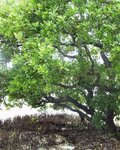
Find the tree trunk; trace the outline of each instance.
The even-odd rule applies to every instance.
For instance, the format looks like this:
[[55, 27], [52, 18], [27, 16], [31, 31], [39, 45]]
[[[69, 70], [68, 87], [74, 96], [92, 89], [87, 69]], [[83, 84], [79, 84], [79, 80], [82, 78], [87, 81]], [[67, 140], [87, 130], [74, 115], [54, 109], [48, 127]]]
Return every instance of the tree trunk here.
[[115, 115], [114, 116], [114, 112], [111, 110], [110, 109], [107, 113], [106, 119], [107, 131], [110, 132], [115, 133], [117, 131], [117, 127], [115, 125], [113, 120]]

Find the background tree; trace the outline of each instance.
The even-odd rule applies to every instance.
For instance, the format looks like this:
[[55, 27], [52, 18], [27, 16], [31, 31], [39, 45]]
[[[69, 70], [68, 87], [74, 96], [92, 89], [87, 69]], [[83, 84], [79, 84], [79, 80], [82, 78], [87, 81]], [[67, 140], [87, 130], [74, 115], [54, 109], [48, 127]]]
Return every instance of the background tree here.
[[48, 103], [52, 103], [55, 108], [67, 108], [79, 114], [82, 120], [86, 119], [94, 122], [97, 127], [101, 127], [106, 126], [106, 129], [114, 131], [116, 130], [113, 120], [114, 116], [120, 114], [120, 71], [119, 67], [120, 61], [120, 52], [119, 48], [120, 36], [119, 32], [120, 28], [119, 23], [120, 13], [119, 1], [115, 0], [107, 1], [93, 0], [89, 1], [79, 0], [50, 0], [21, 0], [19, 1], [9, 1], [1, 3], [0, 8], [0, 33], [3, 39], [3, 44], [9, 48], [3, 52], [6, 52], [13, 63], [13, 67], [9, 72], [9, 83], [7, 87], [7, 95], [9, 95], [9, 102], [19, 103], [21, 100], [25, 100], [30, 105], [37, 107], [44, 106]]

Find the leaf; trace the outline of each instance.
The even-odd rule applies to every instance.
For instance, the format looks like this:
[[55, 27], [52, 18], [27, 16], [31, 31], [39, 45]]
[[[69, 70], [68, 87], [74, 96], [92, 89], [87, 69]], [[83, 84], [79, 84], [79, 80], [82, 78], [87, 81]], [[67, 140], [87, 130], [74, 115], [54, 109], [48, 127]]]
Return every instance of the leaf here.
[[17, 32], [19, 33], [14, 33], [15, 38], [19, 41], [22, 41], [23, 37], [23, 32], [21, 31]]

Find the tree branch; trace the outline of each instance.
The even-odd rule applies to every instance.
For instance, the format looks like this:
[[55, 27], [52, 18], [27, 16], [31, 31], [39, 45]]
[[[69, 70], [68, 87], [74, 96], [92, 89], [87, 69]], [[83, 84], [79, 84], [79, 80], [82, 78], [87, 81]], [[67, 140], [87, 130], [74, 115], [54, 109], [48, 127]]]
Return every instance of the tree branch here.
[[103, 45], [104, 44], [100, 43], [100, 41], [94, 42], [86, 42], [84, 41], [80, 44], [87, 45], [92, 45], [98, 48], [103, 49]]
[[76, 100], [73, 98], [69, 96], [67, 96], [59, 98], [55, 98], [51, 96], [46, 96], [45, 98], [47, 99], [49, 103], [52, 103], [57, 104], [69, 102], [73, 104], [78, 108], [82, 110], [88, 114], [92, 115], [92, 113], [90, 109], [86, 106], [80, 103]]
[[61, 83], [57, 83], [59, 84], [55, 84], [55, 86], [59, 86], [65, 88], [65, 89], [69, 89], [74, 88], [78, 86], [78, 84], [68, 85], [63, 84]]
[[55, 104], [55, 106], [60, 107], [66, 108], [70, 110], [79, 114], [79, 115], [82, 119], [85, 118], [89, 121], [91, 121], [91, 117], [90, 117], [86, 114], [77, 109], [73, 109], [73, 108], [66, 104]]
[[108, 92], [112, 93], [110, 92], [116, 92], [114, 93], [120, 92], [120, 89], [113, 87], [114, 88], [110, 87], [109, 87], [105, 85], [101, 85], [100, 88], [104, 91]]
[[85, 98], [85, 100], [87, 96], [85, 92], [85, 90], [84, 92], [81, 88], [80, 90], [78, 83], [71, 85], [67, 85], [60, 83], [54, 85], [57, 86], [61, 87], [65, 89], [70, 89], [77, 88], [78, 86], [79, 90]]
[[106, 68], [111, 68], [111, 63], [108, 58], [102, 50], [100, 53], [103, 60]]
[[75, 47], [75, 45], [77, 48], [77, 45], [74, 44], [76, 43], [64, 43], [60, 42], [60, 45], [65, 46], [71, 46]]
[[[104, 63], [106, 68], [110, 68], [111, 67], [111, 63], [108, 58], [102, 50], [100, 53], [102, 59]], [[90, 43], [84, 42], [81, 43], [84, 44], [84, 47], [87, 43], [87, 45], [90, 44], [101, 49], [103, 49], [103, 43], [102, 45], [99, 41], [97, 42], [93, 43], [95, 42], [88, 42]], [[89, 57], [92, 63], [92, 58], [90, 56], [91, 56], [88, 52], [89, 55]], [[85, 47], [87, 51], [88, 51], [87, 46]]]
[[52, 46], [57, 49], [60, 54], [65, 57], [73, 59], [77, 58], [77, 56], [75, 55], [69, 55], [64, 53], [61, 49], [56, 46]]
[[89, 50], [86, 44], [84, 44], [84, 47], [90, 60], [91, 62], [92, 67], [91, 65], [93, 71], [94, 66], [94, 62], [92, 58]]

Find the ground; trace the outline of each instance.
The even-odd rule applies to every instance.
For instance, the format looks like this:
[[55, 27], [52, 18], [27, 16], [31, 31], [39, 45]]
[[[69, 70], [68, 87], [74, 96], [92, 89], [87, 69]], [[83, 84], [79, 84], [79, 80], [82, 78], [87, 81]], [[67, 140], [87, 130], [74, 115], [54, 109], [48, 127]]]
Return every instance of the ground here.
[[98, 131], [94, 128], [88, 124], [84, 124], [80, 122], [80, 118], [78, 117], [71, 116], [67, 115], [48, 115], [42, 114], [44, 115], [37, 116], [33, 116], [17, 117], [12, 120], [7, 120], [3, 122], [1, 120], [0, 131], [0, 150], [120, 150], [120, 140], [116, 138], [111, 134], [104, 133], [103, 131]]

